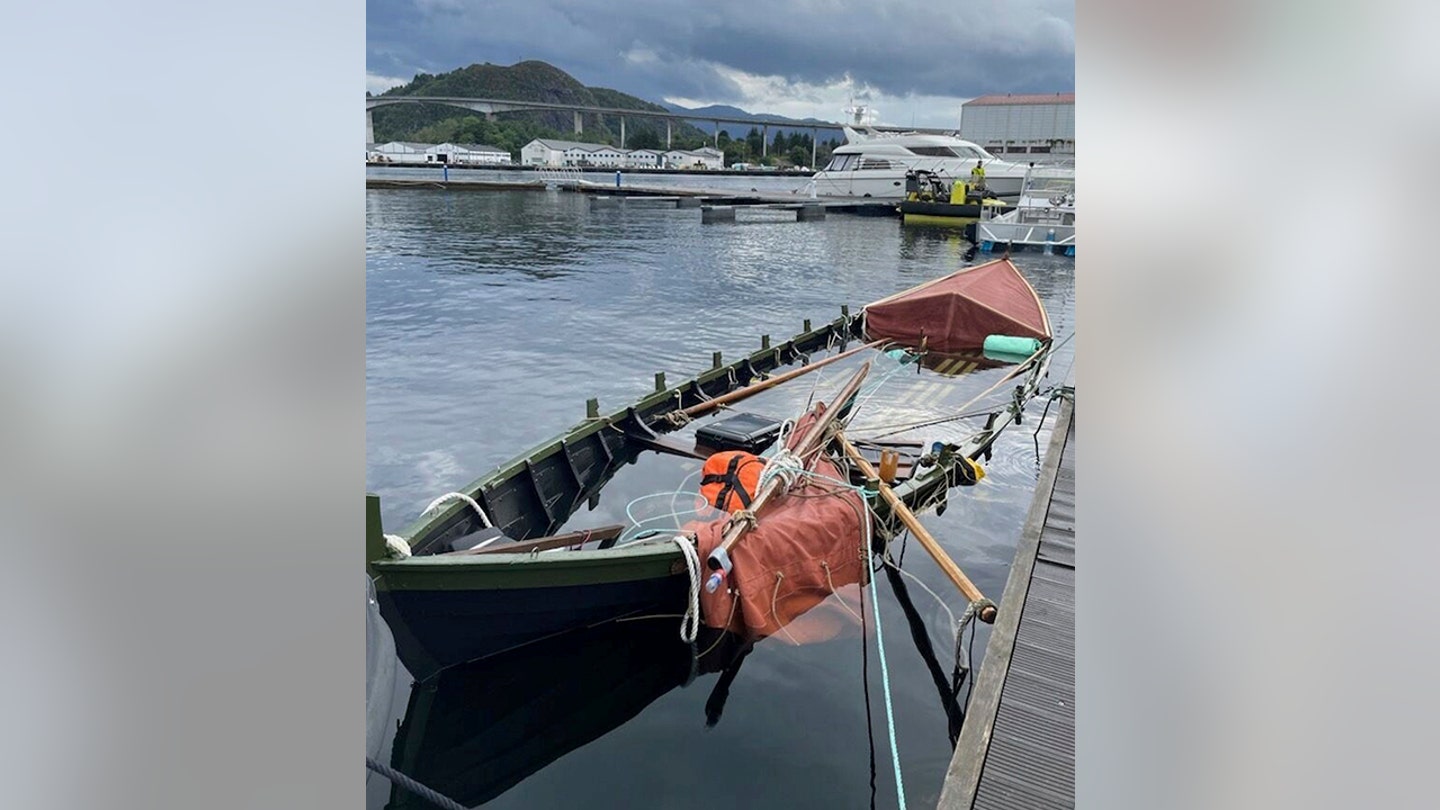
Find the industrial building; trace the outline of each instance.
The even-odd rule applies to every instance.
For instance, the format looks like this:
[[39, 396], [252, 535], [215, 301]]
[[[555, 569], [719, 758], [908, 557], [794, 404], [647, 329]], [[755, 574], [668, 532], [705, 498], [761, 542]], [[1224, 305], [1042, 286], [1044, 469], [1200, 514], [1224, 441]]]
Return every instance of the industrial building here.
[[509, 165], [513, 162], [509, 151], [498, 147], [479, 144], [462, 144], [444, 143], [426, 148], [426, 152], [430, 162], [454, 165]]
[[476, 144], [456, 144], [452, 143], [434, 144], [395, 141], [382, 144], [368, 144], [366, 151], [367, 163], [389, 163], [399, 165], [424, 165], [428, 164], [455, 165], [507, 165], [513, 163], [510, 152], [498, 147]]
[[1003, 94], [980, 96], [962, 104], [960, 137], [978, 144], [994, 154], [1074, 153], [1074, 113], [1075, 93], [1045, 94]]
[[723, 153], [708, 146], [697, 150], [670, 150], [663, 153], [652, 149], [624, 149], [606, 145], [547, 139], [535, 139], [521, 148], [522, 164], [527, 166], [617, 168], [695, 168], [720, 169], [723, 165]]

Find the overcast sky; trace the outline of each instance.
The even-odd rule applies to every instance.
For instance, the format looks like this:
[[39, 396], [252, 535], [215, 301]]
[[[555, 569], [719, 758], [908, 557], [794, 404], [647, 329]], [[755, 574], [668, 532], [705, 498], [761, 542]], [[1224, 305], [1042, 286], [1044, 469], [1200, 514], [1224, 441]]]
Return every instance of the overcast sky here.
[[852, 96], [877, 111], [879, 124], [958, 127], [960, 103], [986, 93], [1074, 91], [1074, 0], [966, 0], [952, 4], [930, 0], [770, 0], [764, 3], [669, 0], [369, 0], [367, 7], [367, 89], [376, 92], [407, 81], [417, 72], [441, 73], [481, 61], [505, 65], [530, 58], [550, 62], [588, 85], [609, 87], [648, 99], [696, 106], [727, 103], [751, 111], [838, 121]]

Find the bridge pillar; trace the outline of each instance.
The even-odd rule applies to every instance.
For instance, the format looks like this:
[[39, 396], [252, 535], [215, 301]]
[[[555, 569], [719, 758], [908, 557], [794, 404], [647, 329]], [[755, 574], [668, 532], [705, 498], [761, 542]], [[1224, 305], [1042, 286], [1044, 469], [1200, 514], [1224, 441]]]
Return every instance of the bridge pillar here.
[[622, 114], [620, 117], [620, 141], [619, 148], [623, 150], [626, 148], [626, 123], [625, 118]]
[[811, 166], [812, 170], [818, 170], [817, 164], [818, 160], [818, 128], [812, 128], [812, 157]]
[[668, 151], [672, 146], [672, 122], [670, 119], [666, 119], [666, 147]]
[[583, 133], [582, 118], [581, 111], [575, 111], [573, 116], [574, 126], [574, 133], [578, 135]]
[[717, 150], [719, 148], [718, 137], [720, 129], [718, 120], [713, 122], [714, 128], [714, 145]]
[[769, 140], [768, 135], [768, 124], [762, 125], [762, 157], [768, 155], [768, 144]]
[[375, 142], [372, 109], [366, 109], [366, 141], [367, 145]]

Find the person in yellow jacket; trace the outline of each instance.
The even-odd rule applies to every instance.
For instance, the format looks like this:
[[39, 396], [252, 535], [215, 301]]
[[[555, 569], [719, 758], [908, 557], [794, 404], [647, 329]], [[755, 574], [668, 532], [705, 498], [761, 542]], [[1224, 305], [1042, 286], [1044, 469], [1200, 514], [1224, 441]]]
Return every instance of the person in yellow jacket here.
[[985, 178], [985, 170], [983, 166], [983, 161], [977, 161], [976, 166], [970, 171], [970, 182], [971, 188], [978, 191], [982, 191], [986, 189]]

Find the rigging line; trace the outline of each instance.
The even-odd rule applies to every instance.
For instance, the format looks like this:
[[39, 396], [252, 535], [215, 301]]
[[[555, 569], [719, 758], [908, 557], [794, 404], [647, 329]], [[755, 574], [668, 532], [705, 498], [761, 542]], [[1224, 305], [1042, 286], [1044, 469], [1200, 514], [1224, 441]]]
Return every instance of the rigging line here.
[[877, 653], [881, 667], [883, 692], [885, 700], [888, 727], [896, 785], [898, 806], [902, 810], [906, 808], [905, 796], [895, 728], [893, 703], [888, 674], [888, 666], [884, 650], [882, 622], [878, 605], [878, 590], [873, 573], [870, 582], [871, 587], [872, 609], [874, 613], [876, 625]]
[[[870, 700], [868, 674], [868, 641], [866, 629], [866, 622], [862, 620], [861, 624], [862, 632], [862, 685], [865, 702], [867, 733], [869, 745], [870, 769], [870, 802], [872, 810], [876, 807], [877, 773], [876, 753], [873, 724], [873, 714]], [[865, 606], [865, 587], [860, 587], [860, 608], [863, 616]], [[873, 583], [873, 570], [870, 576]]]
[[[962, 412], [996, 391], [999, 387], [1007, 382], [1020, 376], [1023, 371], [1033, 374], [1038, 366], [1034, 364], [1038, 357], [1066, 342], [1075, 334], [1073, 332], [1058, 344], [1041, 348], [1020, 364], [1019, 364], [994, 384], [956, 409]], [[869, 438], [881, 438], [912, 429], [955, 420], [963, 417], [957, 416], [952, 416], [913, 425], [902, 429], [876, 435], [869, 436]], [[867, 430], [879, 430], [889, 426], [881, 426]]]
[[[909, 578], [918, 584], [924, 590], [932, 596], [949, 617], [950, 625], [952, 634], [961, 627], [953, 612], [943, 600], [927, 585], [917, 576], [901, 568], [887, 554], [881, 556], [882, 564], [901, 575]], [[906, 531], [907, 539], [909, 533]]]
[[[996, 412], [996, 408], [989, 408], [946, 416], [914, 423], [910, 422], [901, 422], [877, 425], [858, 426], [852, 429], [856, 432], [867, 432], [885, 430], [892, 428], [901, 428], [900, 433], [905, 430], [969, 418], [975, 418], [989, 415]], [[1008, 393], [1003, 396], [1009, 397]], [[880, 434], [882, 436], [891, 434]]]
[[917, 650], [937, 690], [948, 721], [948, 731], [953, 743], [958, 733], [962, 715], [956, 702], [956, 690], [951, 689], [951, 681], [941, 667], [926, 625], [911, 597], [904, 581], [899, 575], [907, 573], [887, 565], [885, 572], [904, 614]]

